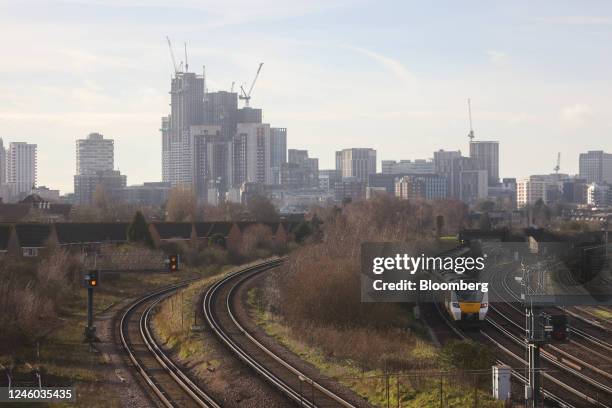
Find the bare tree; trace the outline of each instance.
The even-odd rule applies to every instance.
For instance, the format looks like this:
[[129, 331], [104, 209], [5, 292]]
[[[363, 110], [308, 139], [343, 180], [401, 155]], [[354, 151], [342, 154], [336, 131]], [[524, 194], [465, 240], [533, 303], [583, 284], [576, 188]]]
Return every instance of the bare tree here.
[[180, 185], [173, 188], [170, 192], [167, 203], [166, 214], [167, 212], [166, 219], [169, 221], [181, 222], [188, 221], [196, 221], [198, 209], [197, 204], [197, 200], [191, 187], [183, 185]]
[[94, 207], [104, 213], [108, 210], [109, 204], [109, 198], [107, 192], [105, 188], [102, 184], [98, 184], [96, 187], [92, 197], [92, 202]]
[[279, 220], [279, 216], [278, 212], [274, 206], [268, 198], [259, 195], [255, 195], [248, 200], [247, 208], [251, 215], [254, 220], [262, 222], [274, 222]]

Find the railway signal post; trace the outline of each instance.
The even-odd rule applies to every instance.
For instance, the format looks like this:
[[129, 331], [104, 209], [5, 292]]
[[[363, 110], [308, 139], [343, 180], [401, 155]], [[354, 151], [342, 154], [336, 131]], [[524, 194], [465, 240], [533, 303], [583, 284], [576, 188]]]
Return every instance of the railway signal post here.
[[87, 289], [88, 293], [87, 304], [87, 325], [85, 329], [85, 340], [90, 343], [96, 340], [96, 336], [95, 335], [96, 329], [93, 323], [93, 302], [94, 288], [98, 287], [99, 281], [99, 275], [98, 271], [88, 271], [85, 275], [83, 281], [84, 285]]
[[537, 307], [530, 305], [526, 309], [527, 348], [529, 369], [528, 367], [528, 381], [525, 387], [525, 392], [526, 406], [530, 408], [537, 408], [540, 403], [540, 376], [538, 371], [540, 366], [540, 346], [543, 340], [540, 335], [538, 330], [539, 324], [540, 314]]
[[[538, 329], [541, 327], [541, 312], [538, 306], [533, 305], [531, 281], [532, 275], [535, 271], [523, 264], [522, 265], [521, 292], [521, 298], [525, 306], [525, 323], [526, 333], [528, 370], [527, 377], [527, 382], [525, 385], [525, 404], [527, 408], [537, 408], [540, 403], [540, 377], [539, 373], [540, 363], [540, 347], [544, 340], [543, 331]], [[538, 253], [538, 248], [537, 244], [530, 240], [531, 253]]]
[[[546, 269], [539, 261], [530, 267], [522, 263], [521, 298], [525, 307], [525, 317], [528, 369], [527, 382], [525, 386], [525, 394], [526, 408], [538, 408], [542, 402], [541, 393], [540, 362], [540, 349], [544, 344], [553, 343], [562, 343], [567, 341], [569, 337], [569, 328], [566, 315], [550, 314], [543, 311], [542, 307], [534, 304], [534, 296], [545, 294], [544, 281], [544, 273]], [[537, 254], [540, 246], [530, 241], [531, 252]]]

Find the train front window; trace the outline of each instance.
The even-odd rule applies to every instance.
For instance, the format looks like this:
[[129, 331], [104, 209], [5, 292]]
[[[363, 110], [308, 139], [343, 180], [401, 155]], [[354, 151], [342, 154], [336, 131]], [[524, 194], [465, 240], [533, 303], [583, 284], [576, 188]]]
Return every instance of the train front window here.
[[481, 291], [457, 291], [457, 297], [458, 301], [463, 302], [480, 302], [482, 299], [483, 295]]

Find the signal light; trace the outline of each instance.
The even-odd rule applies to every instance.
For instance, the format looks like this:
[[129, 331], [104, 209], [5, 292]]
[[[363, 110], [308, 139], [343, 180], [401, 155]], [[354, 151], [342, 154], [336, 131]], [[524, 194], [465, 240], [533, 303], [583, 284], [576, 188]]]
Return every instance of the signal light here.
[[91, 271], [86, 274], [84, 279], [86, 287], [91, 288], [97, 287], [99, 282], [98, 271]]
[[551, 321], [553, 328], [553, 330], [551, 334], [551, 338], [556, 341], [566, 341], [568, 336], [567, 317], [564, 315], [556, 315], [551, 317]]
[[548, 341], [555, 342], [559, 342], [559, 343], [568, 341], [569, 337], [569, 329], [566, 315], [551, 315], [546, 317], [545, 331], [546, 337]]
[[173, 254], [168, 257], [168, 263], [169, 271], [171, 272], [175, 272], [179, 270], [179, 255], [175, 254]]

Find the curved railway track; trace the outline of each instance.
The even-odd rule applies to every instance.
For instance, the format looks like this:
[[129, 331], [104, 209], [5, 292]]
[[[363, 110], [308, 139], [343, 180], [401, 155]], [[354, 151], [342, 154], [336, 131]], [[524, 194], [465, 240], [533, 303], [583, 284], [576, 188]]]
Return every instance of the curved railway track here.
[[161, 300], [192, 281], [185, 281], [153, 292], [140, 298], [130, 305], [122, 315], [119, 325], [119, 334], [122, 345], [135, 368], [163, 406], [168, 407], [195, 407], [222, 408], [218, 404], [187, 376], [184, 371], [171, 360], [157, 344], [150, 330], [149, 323], [151, 312]]
[[247, 365], [297, 404], [304, 407], [356, 407], [354, 405], [317, 380], [307, 375], [265, 346], [251, 335], [239, 322], [233, 309], [233, 305], [236, 300], [236, 290], [241, 284], [253, 276], [278, 266], [285, 260], [279, 259], [262, 263], [231, 274], [209, 287], [204, 296], [203, 303], [203, 310], [207, 322], [222, 343]]

